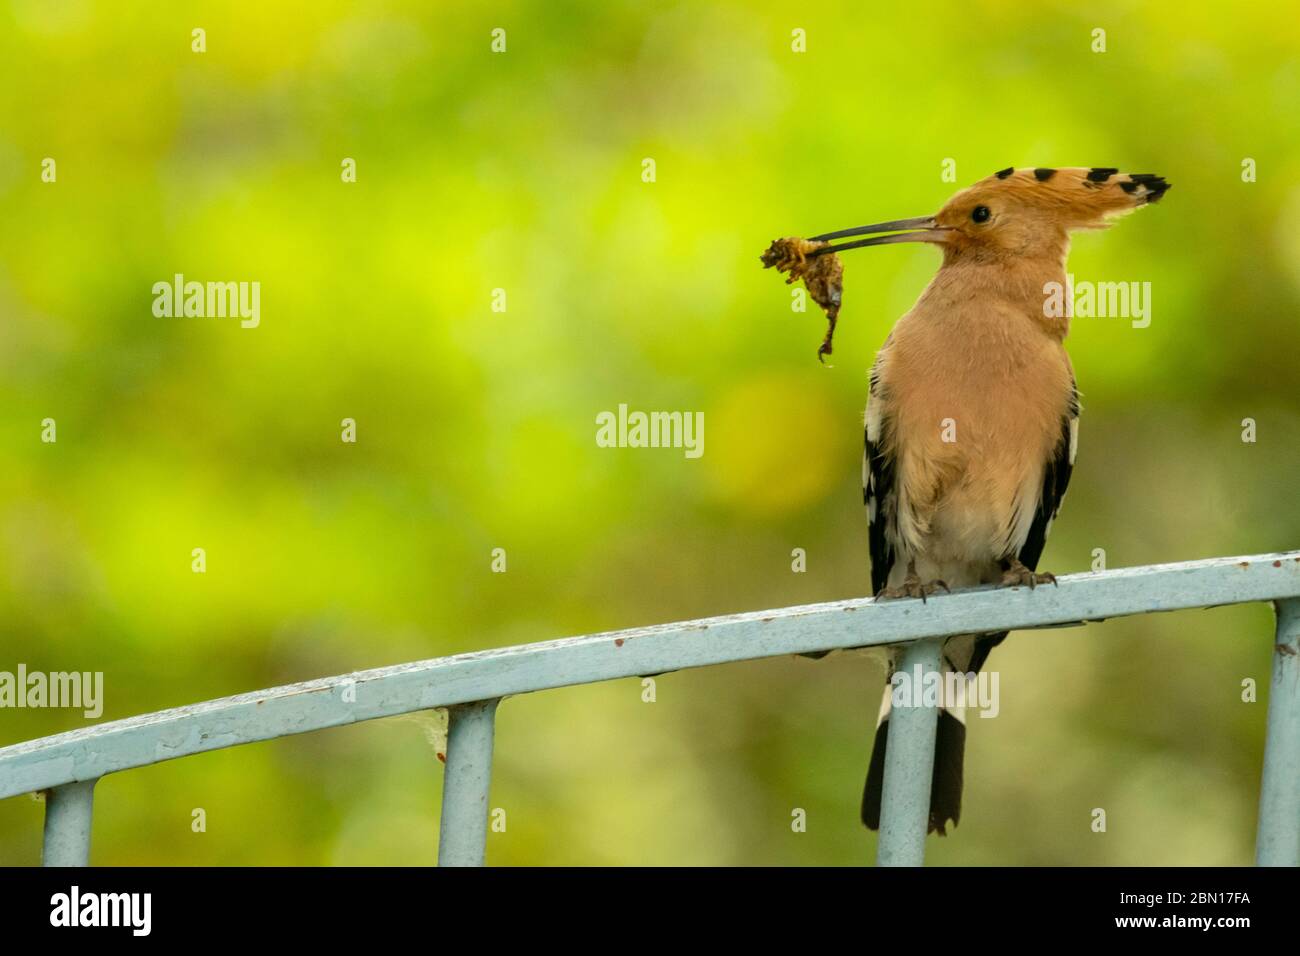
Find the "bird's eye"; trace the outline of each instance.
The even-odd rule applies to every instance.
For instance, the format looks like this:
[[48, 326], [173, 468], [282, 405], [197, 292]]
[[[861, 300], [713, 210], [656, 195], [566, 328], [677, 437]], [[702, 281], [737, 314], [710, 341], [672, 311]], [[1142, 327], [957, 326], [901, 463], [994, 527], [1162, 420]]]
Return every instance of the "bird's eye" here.
[[979, 205], [974, 208], [971, 214], [972, 220], [976, 223], [983, 223], [989, 220], [991, 212], [987, 206]]

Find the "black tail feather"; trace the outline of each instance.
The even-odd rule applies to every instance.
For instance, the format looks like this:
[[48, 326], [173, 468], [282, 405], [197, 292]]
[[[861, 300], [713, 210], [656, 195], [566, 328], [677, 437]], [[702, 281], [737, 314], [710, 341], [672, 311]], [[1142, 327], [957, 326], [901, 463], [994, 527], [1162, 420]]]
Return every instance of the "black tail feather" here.
[[[928, 831], [946, 835], [945, 828], [949, 819], [955, 827], [960, 820], [965, 744], [965, 725], [947, 711], [940, 710], [936, 738], [936, 752], [932, 781]], [[861, 811], [862, 822], [871, 830], [879, 830], [889, 719], [887, 718], [878, 726], [862, 800]]]
[[888, 717], [877, 726], [861, 806], [861, 820], [867, 828], [874, 831], [879, 829], [883, 788], [884, 760], [889, 724]]

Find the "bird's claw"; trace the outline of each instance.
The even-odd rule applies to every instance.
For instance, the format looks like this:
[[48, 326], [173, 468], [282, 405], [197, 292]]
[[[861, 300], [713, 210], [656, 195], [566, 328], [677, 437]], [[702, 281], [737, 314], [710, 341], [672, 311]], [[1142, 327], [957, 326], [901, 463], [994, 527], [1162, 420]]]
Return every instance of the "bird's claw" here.
[[1017, 559], [1012, 559], [1002, 576], [1001, 584], [1005, 587], [1024, 586], [1034, 589], [1039, 584], [1050, 583], [1054, 586], [1059, 586], [1054, 574], [1047, 572], [1034, 572]]
[[923, 583], [918, 576], [913, 574], [907, 576], [900, 586], [882, 588], [875, 597], [879, 599], [920, 598], [926, 604], [928, 595], [936, 593], [940, 588], [946, 593], [952, 593], [949, 587], [942, 579]]

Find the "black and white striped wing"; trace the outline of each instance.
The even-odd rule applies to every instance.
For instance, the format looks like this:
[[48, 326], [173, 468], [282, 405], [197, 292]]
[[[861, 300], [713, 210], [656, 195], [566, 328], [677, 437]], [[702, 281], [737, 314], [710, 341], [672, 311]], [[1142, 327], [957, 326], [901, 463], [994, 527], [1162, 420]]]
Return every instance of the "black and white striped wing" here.
[[896, 513], [896, 498], [895, 469], [892, 453], [886, 453], [884, 437], [889, 428], [879, 381], [879, 358], [870, 374], [869, 400], [866, 413], [864, 464], [863, 469], [864, 504], [867, 511], [869, 526], [869, 546], [873, 594], [878, 594], [886, 585], [896, 559], [893, 524]]
[[1059, 511], [1068, 487], [1076, 457], [1080, 409], [1077, 390], [1072, 383], [1072, 396], [1069, 408], [1061, 423], [1062, 433], [1052, 459], [1048, 462], [1044, 472], [1043, 485], [1029, 532], [1018, 554], [1019, 560], [1031, 570], [1036, 570], [1047, 540], [1051, 525]]

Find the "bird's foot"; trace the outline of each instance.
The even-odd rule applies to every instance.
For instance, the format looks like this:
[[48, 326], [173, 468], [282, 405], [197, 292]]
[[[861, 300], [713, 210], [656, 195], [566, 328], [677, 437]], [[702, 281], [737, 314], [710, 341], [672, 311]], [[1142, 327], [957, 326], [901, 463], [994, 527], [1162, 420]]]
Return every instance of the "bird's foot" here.
[[951, 593], [948, 585], [942, 580], [936, 580], [929, 582], [922, 582], [914, 571], [910, 571], [899, 586], [882, 588], [875, 597], [879, 599], [919, 598], [925, 603], [928, 595], [936, 593], [940, 588], [946, 593]]
[[1017, 558], [1012, 558], [1007, 561], [1001, 582], [1002, 586], [1027, 586], [1032, 590], [1039, 584], [1050, 583], [1057, 587], [1057, 581], [1055, 575], [1048, 572], [1036, 572], [1029, 569]]

